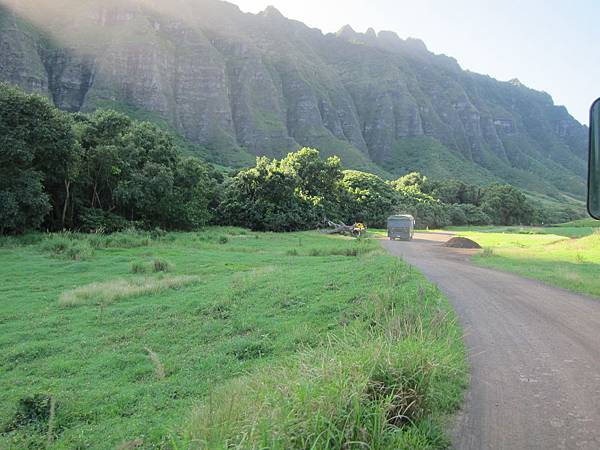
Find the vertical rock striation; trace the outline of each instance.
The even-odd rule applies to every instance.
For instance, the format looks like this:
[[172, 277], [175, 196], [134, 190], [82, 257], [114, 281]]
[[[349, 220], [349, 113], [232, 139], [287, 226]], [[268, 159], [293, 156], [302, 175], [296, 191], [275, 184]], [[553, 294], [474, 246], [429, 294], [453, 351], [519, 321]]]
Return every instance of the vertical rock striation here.
[[455, 59], [430, 53], [421, 40], [402, 39], [392, 32], [368, 30], [364, 35], [345, 25], [337, 34], [326, 34], [284, 17], [272, 6], [257, 15], [243, 13], [234, 5], [216, 0], [175, 0], [170, 4], [148, 0], [108, 1], [81, 0], [71, 8], [55, 8], [52, 20], [42, 21], [31, 12], [36, 9], [35, 0], [21, 0], [16, 8], [0, 7], [0, 79], [49, 96], [59, 107], [69, 111], [87, 111], [106, 106], [162, 122], [208, 150], [211, 159], [225, 165], [244, 165], [255, 155], [279, 156], [302, 146], [316, 146], [326, 154], [338, 154], [348, 166], [392, 174], [418, 169], [433, 176], [474, 176], [477, 181], [504, 180], [528, 189], [556, 196], [563, 192], [582, 197], [584, 190], [586, 129], [562, 107], [555, 106], [549, 95], [526, 88], [517, 80], [505, 82], [462, 70]]

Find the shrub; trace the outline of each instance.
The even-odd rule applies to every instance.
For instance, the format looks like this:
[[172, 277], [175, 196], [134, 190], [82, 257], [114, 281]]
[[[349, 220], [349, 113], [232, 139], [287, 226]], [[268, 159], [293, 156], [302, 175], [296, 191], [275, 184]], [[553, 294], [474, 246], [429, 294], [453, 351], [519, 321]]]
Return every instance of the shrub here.
[[69, 248], [71, 244], [71, 240], [66, 236], [61, 234], [57, 234], [50, 237], [45, 240], [42, 244], [42, 250], [57, 255], [63, 254]]
[[102, 235], [98, 234], [94, 235], [89, 235], [87, 238], [91, 246], [97, 249], [102, 248], [131, 248], [144, 247], [150, 245], [151, 241], [149, 234], [145, 232], [140, 232], [133, 230], [120, 232], [109, 235]]
[[255, 340], [243, 340], [236, 345], [234, 347], [229, 353], [237, 359], [243, 361], [265, 357], [272, 353], [273, 349], [269, 343]]
[[53, 410], [52, 398], [48, 395], [42, 394], [38, 394], [20, 399], [15, 413], [11, 422], [5, 426], [4, 431], [13, 431], [26, 426], [32, 426], [40, 431], [45, 430], [49, 424]]
[[77, 241], [72, 243], [65, 253], [68, 258], [76, 261], [90, 259], [93, 255], [94, 252], [88, 241]]
[[148, 268], [147, 264], [142, 261], [134, 261], [130, 263], [130, 271], [135, 274], [138, 274], [147, 272]]
[[153, 271], [156, 272], [169, 272], [173, 269], [173, 265], [169, 262], [166, 260], [160, 258], [156, 258], [153, 262]]
[[489, 247], [485, 247], [481, 253], [481, 256], [486, 257], [491, 257], [495, 256], [495, 253], [493, 249]]
[[158, 239], [162, 238], [166, 236], [167, 232], [159, 227], [155, 227], [150, 233], [150, 237], [155, 240]]
[[124, 230], [133, 225], [123, 217], [101, 209], [91, 208], [83, 208], [80, 214], [79, 219], [81, 223], [81, 230], [86, 232], [103, 233], [112, 233]]
[[79, 239], [77, 236], [67, 232], [68, 233], [57, 234], [47, 238], [43, 241], [41, 246], [43, 251], [50, 253], [55, 256], [63, 257], [77, 261], [89, 259], [93, 256], [94, 250], [87, 239]]

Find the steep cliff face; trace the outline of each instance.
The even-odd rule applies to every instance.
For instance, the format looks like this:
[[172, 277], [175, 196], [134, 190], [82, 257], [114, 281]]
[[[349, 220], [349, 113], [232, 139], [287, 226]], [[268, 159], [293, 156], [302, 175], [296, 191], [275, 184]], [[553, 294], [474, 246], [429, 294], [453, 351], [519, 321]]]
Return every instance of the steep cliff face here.
[[394, 174], [416, 169], [435, 177], [457, 176], [483, 181], [504, 180], [533, 191], [556, 195], [561, 191], [580, 197], [584, 191], [586, 129], [544, 93], [528, 89], [515, 80], [504, 82], [462, 70], [454, 59], [430, 53], [420, 40], [403, 40], [391, 32], [355, 33], [348, 25], [335, 34], [326, 34], [286, 18], [271, 6], [259, 15], [244, 14], [234, 5], [216, 0], [175, 0], [168, 5], [150, 0], [112, 1], [82, 0], [61, 0], [46, 12], [33, 0], [0, 0], [6, 6], [0, 8], [0, 78], [49, 96], [61, 108], [72, 111], [111, 107], [163, 121], [193, 142], [205, 147], [214, 161], [232, 166], [247, 163], [256, 155], [280, 156], [303, 145], [317, 147], [325, 154], [339, 154], [347, 166]]

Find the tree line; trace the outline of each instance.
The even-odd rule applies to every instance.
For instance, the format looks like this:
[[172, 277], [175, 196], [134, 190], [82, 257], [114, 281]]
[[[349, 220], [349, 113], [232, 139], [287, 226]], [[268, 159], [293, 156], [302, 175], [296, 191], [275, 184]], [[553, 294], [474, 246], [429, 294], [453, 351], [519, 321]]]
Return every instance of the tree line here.
[[544, 221], [543, 211], [535, 208], [522, 192], [510, 185], [497, 184], [481, 187], [456, 180], [432, 181], [417, 173], [410, 173], [393, 181], [385, 180], [375, 174], [344, 169], [338, 157], [321, 158], [317, 150], [304, 148], [279, 160], [259, 156], [254, 167], [224, 174], [200, 159], [183, 154], [172, 136], [154, 124], [136, 121], [116, 111], [101, 110], [88, 114], [71, 114], [58, 110], [44, 97], [34, 94], [30, 95], [6, 84], [0, 84], [0, 234], [21, 233], [32, 230], [71, 230], [112, 232], [130, 227], [192, 230], [210, 224], [243, 226], [254, 230], [289, 231], [315, 228], [326, 219], [349, 223], [360, 221], [374, 227], [384, 226], [387, 217], [394, 213], [414, 214], [419, 227], [440, 227], [452, 224], [529, 224]]

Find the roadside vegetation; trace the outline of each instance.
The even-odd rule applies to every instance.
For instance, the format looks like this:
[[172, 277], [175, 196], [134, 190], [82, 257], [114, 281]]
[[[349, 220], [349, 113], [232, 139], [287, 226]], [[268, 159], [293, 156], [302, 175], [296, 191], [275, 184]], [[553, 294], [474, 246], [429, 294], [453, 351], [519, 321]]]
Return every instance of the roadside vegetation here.
[[443, 432], [445, 416], [460, 405], [466, 380], [465, 356], [457, 319], [441, 293], [408, 265], [382, 252], [376, 241], [327, 236], [313, 232], [280, 234], [252, 232], [237, 228], [217, 227], [190, 233], [168, 233], [129, 231], [110, 235], [69, 233], [25, 235], [0, 239], [0, 347], [0, 448], [211, 448], [353, 448], [408, 449], [443, 448], [448, 442]]
[[577, 221], [549, 227], [494, 227], [462, 228], [457, 231], [458, 235], [470, 238], [482, 246], [484, 250], [472, 258], [475, 263], [488, 267], [516, 273], [577, 292], [600, 297], [600, 232], [599, 223], [591, 219]]

